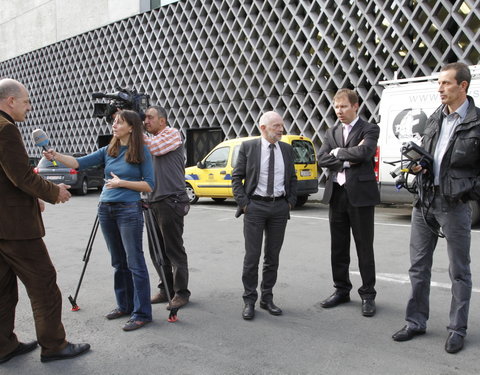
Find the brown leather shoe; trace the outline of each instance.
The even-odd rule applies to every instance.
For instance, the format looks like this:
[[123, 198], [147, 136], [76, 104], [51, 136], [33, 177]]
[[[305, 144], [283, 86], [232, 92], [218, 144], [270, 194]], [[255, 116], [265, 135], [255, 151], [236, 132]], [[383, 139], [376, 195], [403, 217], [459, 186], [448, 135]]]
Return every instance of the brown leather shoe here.
[[189, 298], [185, 298], [177, 295], [175, 295], [171, 302], [166, 308], [168, 310], [170, 310], [172, 308], [180, 308], [187, 304], [189, 302]]
[[151, 302], [153, 304], [164, 303], [168, 302], [168, 298], [166, 293], [164, 290], [160, 290], [160, 292], [156, 293], [153, 297], [152, 295]]

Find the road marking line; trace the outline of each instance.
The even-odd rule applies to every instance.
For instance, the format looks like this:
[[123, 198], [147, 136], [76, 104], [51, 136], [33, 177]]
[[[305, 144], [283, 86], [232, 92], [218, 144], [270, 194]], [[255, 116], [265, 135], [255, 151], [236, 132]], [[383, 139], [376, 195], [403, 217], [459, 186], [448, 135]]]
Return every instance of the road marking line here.
[[[291, 215], [293, 214], [289, 215], [293, 218], [306, 219], [310, 219], [324, 221], [328, 221], [329, 219], [328, 217], [324, 218], [315, 216]], [[232, 212], [236, 209], [221, 208], [211, 207], [202, 207], [198, 206], [196, 207], [192, 206], [197, 209], [211, 210], [228, 212]], [[392, 223], [378, 222], [373, 223], [376, 225], [390, 226], [397, 227], [404, 227], [408, 228], [412, 225], [408, 224], [398, 224]], [[471, 232], [474, 233], [480, 233], [480, 230], [473, 230], [472, 228]]]
[[[377, 279], [389, 282], [404, 284], [410, 284], [410, 280], [408, 275], [404, 274], [381, 273], [377, 273], [376, 276]], [[451, 284], [431, 281], [431, 287], [437, 287], [442, 289], [451, 290]], [[480, 288], [472, 288], [472, 292], [480, 293]], [[359, 271], [350, 271], [350, 273], [355, 275], [360, 276]]]

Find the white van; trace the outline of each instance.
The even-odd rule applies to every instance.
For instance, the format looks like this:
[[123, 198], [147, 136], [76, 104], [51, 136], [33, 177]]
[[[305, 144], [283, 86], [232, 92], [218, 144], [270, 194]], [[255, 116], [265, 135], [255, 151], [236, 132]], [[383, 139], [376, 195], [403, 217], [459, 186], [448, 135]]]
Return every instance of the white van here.
[[[404, 142], [413, 141], [419, 144], [425, 128], [427, 119], [441, 103], [438, 92], [437, 73], [432, 76], [393, 80], [380, 82], [384, 87], [379, 108], [379, 117], [380, 135], [378, 143], [379, 165], [379, 186], [382, 203], [411, 203], [414, 197], [405, 189], [396, 189], [394, 179], [390, 173], [395, 167], [384, 162], [400, 161], [400, 148]], [[470, 66], [472, 80], [467, 94], [474, 98], [476, 105], [480, 107], [480, 65]], [[471, 202], [472, 210], [472, 223], [477, 222], [480, 217], [480, 211], [478, 202]]]

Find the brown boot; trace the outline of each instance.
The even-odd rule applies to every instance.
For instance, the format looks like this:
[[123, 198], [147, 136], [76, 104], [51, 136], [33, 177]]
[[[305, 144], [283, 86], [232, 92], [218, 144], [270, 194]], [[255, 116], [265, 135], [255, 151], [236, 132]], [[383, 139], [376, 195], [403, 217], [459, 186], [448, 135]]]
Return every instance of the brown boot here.
[[164, 290], [160, 290], [160, 292], [156, 293], [151, 299], [151, 303], [153, 304], [164, 303], [168, 302], [168, 300], [166, 292]]
[[171, 304], [166, 307], [167, 310], [169, 310], [172, 308], [180, 308], [185, 305], [189, 302], [189, 298], [185, 298], [177, 295], [176, 294], [172, 300]]

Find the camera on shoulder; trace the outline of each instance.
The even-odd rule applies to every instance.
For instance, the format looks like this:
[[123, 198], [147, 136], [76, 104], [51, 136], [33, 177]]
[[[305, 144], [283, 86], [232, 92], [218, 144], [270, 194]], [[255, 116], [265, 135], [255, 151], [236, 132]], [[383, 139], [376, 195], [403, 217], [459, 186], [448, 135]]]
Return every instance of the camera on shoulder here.
[[113, 123], [113, 115], [120, 109], [132, 110], [138, 113], [144, 121], [145, 113], [149, 106], [149, 96], [146, 94], [120, 87], [116, 87], [117, 92], [107, 93], [96, 92], [92, 94], [92, 98], [97, 99], [111, 99], [106, 103], [94, 103], [94, 110], [93, 117], [105, 118], [108, 123]]

